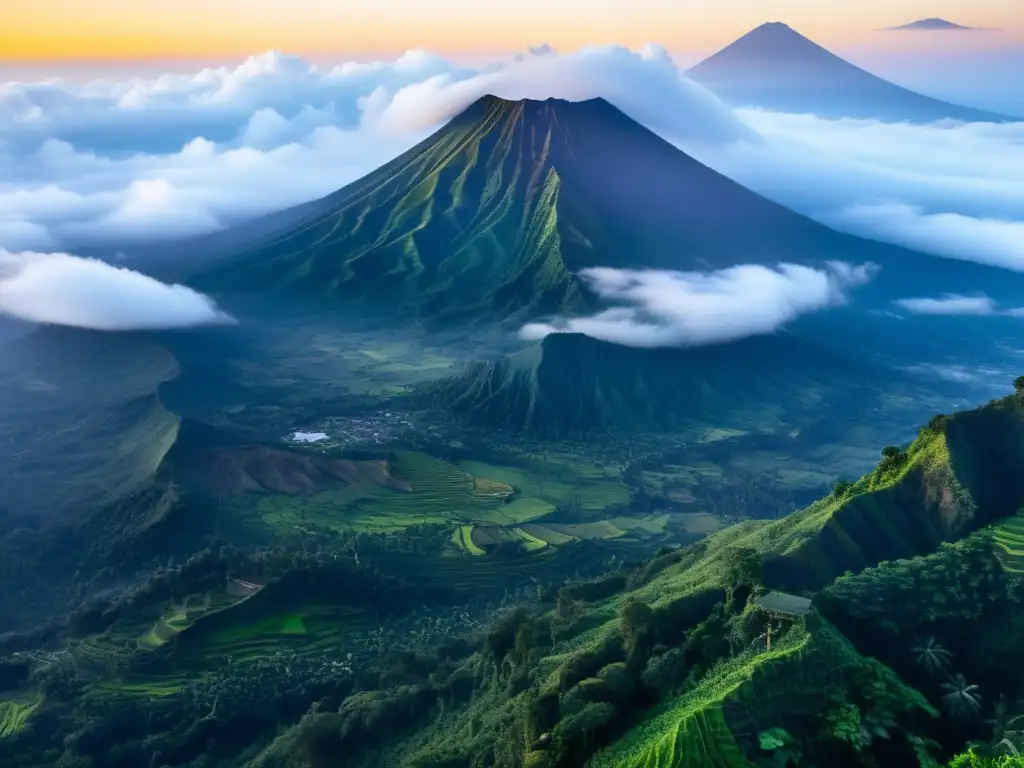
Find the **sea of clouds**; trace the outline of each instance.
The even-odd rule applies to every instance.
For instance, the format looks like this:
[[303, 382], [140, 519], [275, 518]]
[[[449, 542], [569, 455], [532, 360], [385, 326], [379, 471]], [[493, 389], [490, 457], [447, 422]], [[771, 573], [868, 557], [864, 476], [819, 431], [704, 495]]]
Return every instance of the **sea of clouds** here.
[[[181, 286], [167, 286], [130, 271], [131, 262], [149, 243], [207, 233], [332, 192], [409, 148], [481, 96], [582, 99], [600, 96], [719, 171], [784, 204], [846, 231], [911, 246], [942, 257], [967, 259], [1024, 272], [1024, 123], [1000, 125], [944, 123], [921, 126], [731, 109], [706, 90], [687, 79], [663, 48], [596, 48], [565, 54], [540, 46], [510, 60], [470, 68], [418, 49], [391, 61], [342, 63], [322, 69], [276, 51], [253, 57], [239, 65], [156, 77], [74, 83], [60, 80], [0, 83], [0, 310], [23, 319], [109, 329], [167, 327], [227, 322], [211, 301]], [[617, 316], [583, 319], [592, 329], [620, 321], [604, 336], [632, 344], [654, 317], [659, 343], [691, 343], [694, 338], [717, 340], [713, 332], [695, 331], [727, 312], [762, 308], [758, 319], [737, 324], [747, 333], [770, 331], [795, 316], [837, 302], [856, 281], [835, 266], [810, 271], [780, 264], [774, 268], [749, 266], [717, 274], [590, 274], [594, 289], [623, 304]], [[114, 267], [68, 254], [123, 246], [125, 262]], [[683, 317], [661, 313], [646, 298], [658, 291], [693, 308]], [[147, 297], [113, 314], [105, 305], [130, 296]], [[920, 314], [930, 305], [909, 303], [897, 308]]]

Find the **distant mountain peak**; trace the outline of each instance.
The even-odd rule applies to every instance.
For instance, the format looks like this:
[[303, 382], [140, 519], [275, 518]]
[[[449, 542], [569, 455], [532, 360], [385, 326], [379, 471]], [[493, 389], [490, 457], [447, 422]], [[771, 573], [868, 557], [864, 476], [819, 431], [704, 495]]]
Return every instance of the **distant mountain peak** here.
[[[787, 112], [814, 113], [820, 117], [876, 119], [891, 121], [930, 122], [948, 118], [968, 121], [1005, 122], [1014, 118], [944, 102], [908, 90], [876, 76], [843, 59], [781, 22], [770, 22], [757, 27], [690, 69], [687, 76], [713, 91], [733, 106], [754, 106]], [[915, 24], [950, 24], [937, 19], [927, 19]]]
[[776, 65], [786, 62], [799, 63], [802, 67], [810, 62], [837, 59], [831, 53], [785, 23], [776, 21], [764, 23], [753, 29], [690, 71], [697, 72], [709, 62], [721, 62], [727, 66], [733, 66], [739, 62], [752, 63], [768, 61]]
[[917, 20], [903, 25], [884, 28], [887, 31], [911, 31], [915, 30], [926, 31], [941, 31], [945, 30], [956, 31], [975, 31], [980, 28], [960, 25], [938, 17]]

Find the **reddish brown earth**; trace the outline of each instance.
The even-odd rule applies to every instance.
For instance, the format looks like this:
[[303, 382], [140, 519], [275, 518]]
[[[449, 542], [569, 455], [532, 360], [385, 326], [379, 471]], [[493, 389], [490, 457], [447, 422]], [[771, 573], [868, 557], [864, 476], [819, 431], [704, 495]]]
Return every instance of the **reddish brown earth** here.
[[230, 496], [245, 493], [274, 493], [292, 495], [302, 495], [354, 485], [373, 485], [405, 492], [412, 492], [411, 486], [391, 476], [387, 459], [362, 461], [314, 456], [261, 446], [224, 448], [212, 450], [204, 455], [198, 465], [199, 482], [208, 491], [218, 496]]

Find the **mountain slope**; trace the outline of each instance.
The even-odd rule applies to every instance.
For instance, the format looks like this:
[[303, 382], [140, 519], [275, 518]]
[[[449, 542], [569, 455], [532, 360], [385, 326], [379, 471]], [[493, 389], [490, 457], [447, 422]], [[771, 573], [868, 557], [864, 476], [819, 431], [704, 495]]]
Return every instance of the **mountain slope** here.
[[97, 332], [79, 329], [45, 326], [0, 345], [0, 467], [0, 500], [13, 513], [51, 518], [78, 513], [94, 504], [108, 504], [136, 491], [150, 479], [176, 438], [179, 418], [166, 410], [157, 393], [159, 386], [179, 374], [176, 359], [145, 334]]
[[761, 25], [689, 70], [686, 75], [715, 92], [727, 102], [736, 106], [755, 106], [784, 112], [805, 112], [828, 118], [844, 118], [875, 119], [892, 122], [930, 122], [946, 119], [989, 122], [1008, 122], [1014, 118], [982, 110], [951, 104], [910, 91], [860, 69], [803, 36], [783, 23], [776, 22]]
[[475, 424], [561, 435], [596, 430], [662, 431], [700, 423], [774, 431], [823, 416], [839, 398], [848, 412], [873, 400], [881, 384], [897, 385], [901, 376], [846, 360], [786, 333], [747, 339], [729, 344], [685, 349], [641, 349], [604, 342], [579, 334], [554, 333], [532, 346], [497, 360], [472, 362], [457, 376], [440, 384], [436, 391], [445, 405]]
[[[1002, 734], [954, 703], [1012, 723], [1024, 685], [1019, 535], [1024, 497], [1024, 394], [1023, 390], [979, 409], [934, 418], [906, 450], [889, 450], [873, 472], [783, 519], [746, 521], [641, 563], [605, 559], [599, 578], [583, 580], [561, 571], [551, 583], [534, 580], [507, 603], [447, 604], [452, 592], [382, 571], [389, 540], [365, 535], [351, 551], [324, 538], [314, 551], [292, 548], [246, 553], [219, 545], [178, 566], [163, 568], [116, 599], [87, 604], [49, 632], [0, 638], [0, 648], [31, 651], [0, 658], [0, 711], [5, 767], [59, 764], [208, 766], [211, 752], [224, 764], [250, 768], [326, 768], [340, 764], [392, 768], [466, 768], [477, 764], [544, 768], [750, 767], [801, 753], [803, 763], [841, 768], [931, 768], [972, 741], [1018, 750], [1020, 734], [1007, 727]], [[498, 586], [509, 594], [509, 575], [532, 555], [490, 559], [506, 578]], [[488, 561], [450, 552], [442, 561]]]
[[485, 96], [425, 141], [364, 178], [317, 202], [303, 222], [193, 278], [192, 285], [221, 297], [273, 294], [321, 300], [336, 311], [375, 311], [437, 321], [485, 319], [515, 322], [545, 314], [581, 312], [596, 302], [576, 276], [585, 267], [713, 270], [741, 263], [789, 262], [819, 265], [828, 258], [898, 263], [899, 269], [885, 274], [920, 289], [922, 284], [905, 273], [928, 261], [928, 280], [993, 272], [977, 265], [957, 264], [843, 235], [753, 193], [694, 160], [601, 99], [580, 102], [503, 100]]

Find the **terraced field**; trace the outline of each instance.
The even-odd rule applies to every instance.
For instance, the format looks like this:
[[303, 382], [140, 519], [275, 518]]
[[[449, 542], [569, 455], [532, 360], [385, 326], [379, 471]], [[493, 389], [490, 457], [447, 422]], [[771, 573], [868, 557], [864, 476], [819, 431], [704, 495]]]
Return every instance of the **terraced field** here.
[[[226, 657], [241, 661], [268, 658], [281, 651], [308, 654], [344, 647], [343, 637], [354, 631], [364, 631], [376, 626], [374, 617], [361, 610], [320, 600], [307, 603], [271, 599], [265, 601], [241, 602], [225, 610], [209, 612], [188, 624], [176, 629], [170, 620], [162, 619], [153, 630], [154, 635], [166, 634], [161, 643], [148, 649], [152, 651], [173, 639], [174, 644], [166, 646], [171, 655], [160, 657], [156, 667], [161, 672], [137, 671], [120, 677], [106, 676], [93, 685], [91, 695], [100, 696], [111, 693], [152, 697], [158, 697], [176, 693], [184, 686], [202, 679], [210, 670], [221, 665]], [[82, 645], [85, 656], [96, 662], [104, 662], [119, 652], [109, 637]]]
[[487, 548], [508, 542], [521, 542], [528, 551], [535, 551], [548, 546], [559, 547], [575, 541], [590, 540], [609, 540], [626, 539], [631, 541], [648, 540], [667, 536], [669, 515], [641, 517], [617, 517], [585, 523], [530, 522], [519, 525], [473, 525], [461, 526], [452, 536], [456, 546], [473, 554], [484, 554]]
[[401, 530], [416, 524], [434, 523], [515, 521], [549, 513], [552, 507], [527, 499], [508, 501], [514, 491], [509, 485], [494, 478], [476, 477], [454, 464], [417, 451], [398, 451], [391, 465], [392, 476], [406, 484], [412, 491], [393, 490], [374, 484], [354, 484], [343, 488], [300, 496], [278, 495], [260, 497], [256, 502], [256, 509], [263, 522], [275, 529], [286, 530], [311, 524], [342, 530], [358, 530], [381, 532]]
[[186, 630], [205, 617], [209, 617], [234, 606], [246, 599], [255, 591], [240, 586], [236, 583], [229, 583], [228, 588], [215, 592], [189, 596], [182, 602], [168, 605], [163, 615], [153, 623], [128, 620], [119, 621], [104, 633], [87, 638], [76, 648], [84, 659], [98, 665], [103, 665], [136, 650], [144, 652], [153, 652], [165, 646]]
[[158, 619], [148, 632], [138, 638], [139, 648], [153, 650], [162, 646], [174, 639], [177, 635], [203, 617], [232, 606], [244, 599], [245, 595], [234, 595], [225, 592], [221, 593], [209, 594], [188, 598], [182, 605], [173, 605], [164, 616]]
[[474, 476], [504, 483], [513, 487], [524, 501], [530, 498], [551, 506], [569, 505], [577, 501], [583, 510], [600, 511], [612, 505], [629, 503], [628, 487], [621, 482], [621, 466], [584, 461], [578, 456], [566, 454], [532, 458], [528, 467], [518, 467], [468, 460], [459, 461], [458, 466]]
[[1013, 574], [1024, 574], [1024, 509], [1015, 516], [1007, 519], [993, 528], [993, 537], [996, 547], [996, 551], [1006, 571]]
[[249, 660], [269, 657], [282, 650], [311, 653], [339, 647], [343, 633], [370, 626], [373, 619], [362, 611], [344, 606], [324, 604], [299, 605], [291, 609], [280, 606], [266, 614], [240, 617], [225, 613], [222, 620], [198, 623], [179, 636], [175, 651], [183, 658], [215, 659], [229, 656], [238, 660]]
[[27, 719], [42, 702], [38, 696], [28, 694], [6, 699], [0, 698], [0, 739], [14, 735], [22, 729]]

